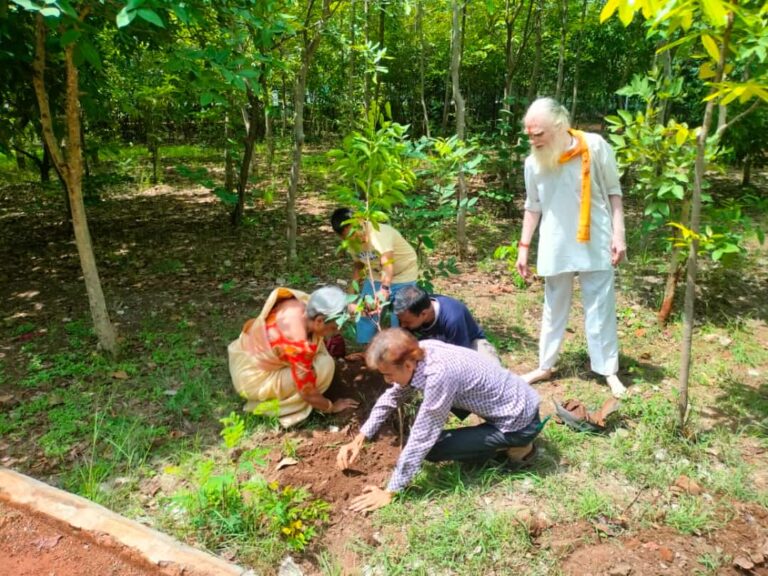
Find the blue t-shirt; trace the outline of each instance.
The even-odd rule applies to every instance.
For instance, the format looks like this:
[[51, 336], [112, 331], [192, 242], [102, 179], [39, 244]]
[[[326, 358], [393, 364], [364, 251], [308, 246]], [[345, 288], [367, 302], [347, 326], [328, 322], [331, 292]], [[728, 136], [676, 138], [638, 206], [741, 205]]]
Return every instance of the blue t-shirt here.
[[428, 327], [424, 326], [414, 332], [418, 339], [436, 339], [451, 344], [467, 348], [472, 348], [472, 341], [479, 339], [485, 339], [484, 333], [472, 316], [468, 308], [462, 302], [450, 297], [439, 295], [434, 295], [430, 298], [438, 302], [439, 308], [437, 317], [432, 325]]

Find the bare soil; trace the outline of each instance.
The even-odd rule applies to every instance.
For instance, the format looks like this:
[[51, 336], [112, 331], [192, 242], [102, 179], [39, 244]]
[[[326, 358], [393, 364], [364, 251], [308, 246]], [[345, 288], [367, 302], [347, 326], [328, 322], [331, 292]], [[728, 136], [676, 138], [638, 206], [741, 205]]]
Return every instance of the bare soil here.
[[26, 508], [19, 508], [0, 499], [0, 574], [11, 576], [82, 576], [87, 575], [110, 576], [174, 576], [173, 572], [150, 564], [134, 551], [123, 546], [106, 534], [96, 534], [74, 529], [68, 525], [52, 520], [49, 516], [37, 514]]

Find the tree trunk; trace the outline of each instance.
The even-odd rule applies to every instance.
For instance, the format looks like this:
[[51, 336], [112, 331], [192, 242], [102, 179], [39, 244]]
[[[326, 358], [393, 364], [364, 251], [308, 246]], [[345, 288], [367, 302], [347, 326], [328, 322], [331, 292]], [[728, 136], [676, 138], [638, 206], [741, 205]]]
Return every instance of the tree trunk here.
[[67, 137], [66, 160], [59, 147], [54, 134], [51, 114], [44, 79], [46, 54], [45, 49], [45, 24], [42, 16], [38, 16], [36, 24], [36, 51], [33, 66], [33, 83], [40, 110], [43, 135], [59, 172], [64, 179], [69, 198], [75, 238], [89, 302], [90, 310], [99, 344], [104, 350], [113, 355], [117, 355], [118, 349], [116, 333], [109, 317], [98, 273], [82, 197], [82, 182], [83, 170], [80, 127], [80, 110], [78, 76], [78, 71], [74, 61], [75, 44], [69, 44], [65, 49], [66, 85], [66, 111]]
[[332, 15], [331, 0], [323, 0], [322, 17], [316, 24], [314, 34], [310, 40], [306, 34], [310, 27], [307, 22], [304, 27], [301, 60], [301, 66], [297, 72], [294, 93], [294, 141], [290, 179], [286, 209], [287, 235], [288, 244], [287, 249], [287, 256], [289, 263], [294, 261], [297, 256], [297, 220], [295, 208], [298, 192], [298, 185], [300, 177], [303, 144], [305, 139], [304, 128], [304, 112], [306, 84], [309, 67], [320, 42], [325, 26]]
[[258, 129], [257, 122], [259, 113], [258, 100], [250, 88], [247, 88], [248, 108], [244, 111], [246, 134], [243, 155], [239, 173], [237, 185], [238, 199], [235, 207], [231, 215], [231, 222], [233, 226], [240, 226], [244, 213], [244, 205], [254, 148]]
[[743, 187], [749, 186], [751, 183], [752, 161], [751, 155], [747, 155], [743, 161], [741, 185]]
[[347, 123], [347, 131], [350, 132], [355, 128], [356, 114], [355, 96], [356, 92], [356, 51], [354, 48], [356, 44], [356, 36], [357, 14], [356, 10], [357, 4], [357, 0], [352, 0], [350, 11], [350, 53], [347, 84], [347, 93], [350, 100], [348, 103], [349, 107]]
[[[386, 0], [379, 0], [378, 39], [378, 46], [381, 51], [385, 46], [385, 30]], [[380, 114], [383, 107], [379, 105], [382, 80], [382, 74], [376, 74], [376, 83], [374, 91], [374, 101], [376, 104], [376, 109]]]
[[[657, 315], [657, 320], [660, 326], [664, 326], [667, 322], [673, 308], [675, 292], [683, 269], [683, 261], [680, 247], [677, 245], [680, 237], [680, 233], [676, 228], [675, 235], [675, 239], [669, 261], [669, 265], [662, 304]], [[680, 218], [679, 222], [687, 222], [690, 216], [690, 202], [686, 200], [682, 206]]]
[[527, 99], [529, 102], [533, 101], [538, 93], [538, 85], [541, 65], [543, 46], [542, 48], [543, 40], [542, 35], [541, 14], [542, 10], [540, 5], [537, 0], [536, 13], [534, 23], [536, 38], [535, 45], [534, 60], [527, 95]]
[[448, 125], [450, 114], [452, 85], [451, 78], [451, 74], [449, 70], [445, 80], [445, 87], [442, 119], [441, 128], [441, 134], [446, 134], [448, 130]]
[[562, 0], [560, 16], [561, 30], [558, 57], [558, 62], [557, 81], [555, 95], [555, 99], [560, 103], [563, 90], [565, 59], [565, 54], [567, 35], [567, 26], [568, 0]]
[[265, 102], [264, 109], [264, 118], [265, 132], [264, 136], [266, 145], [266, 163], [267, 175], [271, 177], [274, 158], [275, 147], [274, 130], [274, 121], [272, 111], [270, 85], [265, 76], [262, 83]]
[[[46, 183], [50, 182], [51, 156], [47, 146], [47, 144], [43, 143], [43, 156], [42, 160], [40, 164], [40, 175], [41, 183]], [[67, 201], [67, 212], [69, 215], [70, 211], [69, 206]]]
[[[450, 70], [452, 82], [452, 91], [456, 113], [456, 132], [459, 143], [463, 142], [465, 134], [465, 103], [460, 87], [461, 45], [463, 32], [460, 17], [460, 11], [464, 6], [461, 0], [452, 0], [452, 38], [451, 43], [452, 49]], [[463, 166], [460, 166], [457, 178], [457, 239], [459, 255], [462, 259], [466, 257], [467, 248], [466, 227], [466, 210], [467, 192]]]
[[[370, 73], [366, 71], [364, 75], [363, 95], [365, 115], [367, 116], [370, 110]], [[363, 6], [364, 10], [364, 25], [366, 45], [370, 44], [369, 14], [370, 0], [364, 0]]]
[[224, 147], [225, 145], [224, 156], [225, 170], [224, 187], [225, 191], [230, 192], [234, 189], [234, 163], [230, 141], [231, 137], [230, 121], [228, 113], [226, 113], [224, 119]]
[[[697, 266], [698, 240], [702, 200], [701, 196], [705, 172], [706, 144], [714, 113], [715, 99], [709, 99], [706, 104], [701, 129], [697, 136], [697, 151], [695, 163], [693, 195], [692, 199], [690, 229], [693, 234], [689, 252], [686, 279], [683, 331], [679, 380], [678, 424], [681, 431], [685, 427], [688, 405], [688, 392], [694, 323], [694, 312]], [[734, 14], [730, 11], [727, 24], [723, 34], [715, 77], [710, 94], [714, 94], [716, 87], [722, 80], [724, 72], [726, 56], [734, 19]]]
[[572, 92], [572, 99], [570, 113], [572, 124], [576, 125], [576, 112], [580, 66], [583, 42], [584, 30], [587, 5], [587, 0], [583, 0], [581, 14], [578, 38], [575, 54], [574, 74]]
[[281, 136], [285, 137], [287, 130], [287, 110], [288, 112], [287, 103], [287, 85], [286, 81], [285, 72], [283, 71], [281, 75], [281, 89], [282, 103], [281, 126]]
[[420, 48], [419, 53], [419, 97], [423, 118], [423, 133], [427, 138], [431, 138], [430, 132], [429, 115], [425, 97], [425, 69], [426, 47], [424, 38], [423, 23], [423, 10], [424, 12], [423, 0], [418, 0], [415, 28], [419, 39]]
[[305, 54], [303, 55], [301, 67], [297, 74], [294, 95], [294, 141], [288, 200], [286, 210], [288, 249], [288, 257], [289, 261], [295, 260], [297, 256], [296, 248], [297, 240], [297, 221], [295, 209], [296, 200], [298, 195], [298, 184], [300, 176], [303, 143], [305, 138], [304, 131], [304, 122], [303, 118], [306, 80], [309, 64], [305, 48]]
[[294, 123], [294, 141], [288, 200], [286, 208], [286, 212], [288, 247], [287, 254], [289, 262], [295, 261], [297, 255], [296, 247], [297, 243], [297, 220], [295, 208], [297, 198], [301, 167], [303, 146], [305, 138], [304, 129], [304, 113], [306, 81], [310, 64], [320, 39], [319, 30], [309, 43], [304, 46], [301, 66], [297, 74], [294, 95], [294, 106], [295, 110]]

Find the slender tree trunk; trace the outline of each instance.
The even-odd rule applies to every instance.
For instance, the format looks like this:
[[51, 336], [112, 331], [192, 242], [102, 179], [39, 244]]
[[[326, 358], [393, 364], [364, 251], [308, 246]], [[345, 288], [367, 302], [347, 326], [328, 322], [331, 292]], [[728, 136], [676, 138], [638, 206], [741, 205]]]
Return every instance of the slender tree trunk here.
[[450, 115], [452, 86], [450, 69], [445, 78], [445, 85], [443, 109], [441, 128], [441, 133], [445, 135], [448, 131], [448, 124]]
[[108, 353], [116, 355], [118, 351], [117, 337], [108, 315], [106, 304], [98, 273], [85, 211], [82, 194], [82, 182], [83, 170], [80, 127], [80, 111], [78, 73], [74, 60], [74, 44], [69, 44], [65, 49], [67, 141], [66, 160], [56, 141], [44, 78], [46, 54], [45, 49], [45, 24], [42, 17], [38, 15], [36, 25], [36, 51], [33, 66], [33, 83], [40, 110], [43, 135], [59, 172], [63, 177], [69, 197], [74, 233], [89, 302], [90, 310], [99, 344]]
[[[463, 142], [465, 135], [465, 103], [460, 87], [461, 48], [463, 31], [459, 14], [464, 7], [462, 0], [452, 0], [452, 52], [450, 69], [452, 82], [452, 93], [456, 108], [456, 133], [459, 141]], [[459, 252], [459, 257], [463, 259], [466, 255], [467, 249], [466, 226], [466, 210], [467, 192], [464, 171], [461, 165], [457, 177], [457, 240]]]
[[[46, 143], [44, 141], [43, 146], [43, 157], [40, 166], [40, 175], [41, 183], [46, 183], [50, 182], [51, 156]], [[66, 207], [68, 215], [70, 212], [69, 204], [67, 199]]]
[[288, 247], [288, 257], [289, 261], [295, 260], [297, 256], [296, 246], [297, 242], [297, 221], [295, 207], [298, 194], [298, 186], [300, 175], [303, 145], [305, 137], [304, 132], [304, 108], [306, 81], [309, 63], [305, 47], [305, 52], [300, 69], [297, 73], [294, 95], [294, 141], [288, 200], [286, 208]]
[[578, 37], [575, 54], [574, 74], [572, 92], [572, 99], [570, 113], [572, 123], [575, 124], [576, 120], [576, 113], [578, 90], [580, 63], [582, 52], [584, 31], [587, 5], [587, 0], [583, 0], [581, 14]]
[[[370, 110], [371, 101], [370, 100], [370, 73], [366, 71], [364, 75], [363, 95], [365, 114], [367, 116]], [[369, 12], [370, 8], [370, 0], [364, 0], [363, 4], [364, 12], [364, 25], [366, 45], [370, 44]]]
[[156, 185], [159, 181], [160, 166], [159, 145], [159, 138], [156, 127], [156, 119], [150, 105], [145, 112], [145, 123], [147, 127], [147, 143], [151, 161], [152, 169], [151, 183]]
[[558, 57], [558, 63], [557, 82], [555, 94], [555, 99], [560, 103], [563, 90], [565, 59], [565, 55], [567, 36], [567, 26], [568, 4], [568, 0], [561, 0], [561, 7], [560, 16], [561, 30]]
[[234, 163], [230, 141], [231, 137], [231, 131], [229, 114], [225, 112], [224, 121], [224, 160], [225, 168], [224, 189], [228, 192], [232, 192], [234, 188]]
[[426, 47], [423, 28], [423, 13], [424, 11], [423, 0], [418, 0], [415, 26], [419, 41], [420, 48], [419, 53], [419, 97], [422, 113], [424, 127], [423, 132], [427, 138], [431, 138], [430, 131], [429, 114], [425, 98], [425, 69]]
[[347, 125], [347, 131], [350, 132], [354, 129], [356, 118], [356, 100], [355, 96], [357, 92], [356, 87], [356, 50], [354, 47], [356, 46], [357, 14], [356, 10], [357, 6], [357, 0], [352, 0], [350, 11], [350, 53], [347, 85], [348, 103], [349, 107]]
[[306, 83], [309, 67], [320, 40], [320, 31], [318, 31], [309, 43], [305, 43], [302, 53], [301, 66], [297, 73], [294, 94], [294, 106], [295, 110], [294, 123], [294, 142], [288, 199], [286, 210], [288, 248], [287, 253], [289, 262], [295, 261], [297, 254], [297, 220], [295, 208], [297, 198], [301, 167], [303, 145], [305, 140], [304, 127], [304, 112]]
[[534, 59], [527, 96], [529, 102], [533, 100], [538, 93], [538, 88], [543, 48], [543, 44], [541, 18], [542, 7], [537, 0], [537, 4], [534, 25], [536, 38], [535, 43]]
[[287, 85], [286, 81], [285, 72], [283, 71], [281, 75], [281, 89], [282, 103], [281, 126], [281, 133], [282, 137], [285, 137], [287, 130], [287, 113], [288, 109], [287, 104]]
[[270, 84], [265, 76], [263, 83], [263, 89], [265, 101], [264, 110], [265, 134], [264, 136], [266, 145], [266, 158], [267, 174], [271, 177], [275, 150], [274, 127], [274, 121], [272, 112], [271, 99]]
[[[379, 49], [383, 49], [385, 46], [385, 27], [386, 5], [386, 0], [379, 0], [378, 29], [378, 41]], [[382, 79], [382, 74], [376, 74], [376, 84], [374, 88], [374, 101], [376, 104], [376, 109], [380, 114], [383, 107], [379, 105], [380, 103], [380, 98]]]
[[246, 131], [243, 155], [237, 183], [238, 199], [235, 207], [231, 214], [231, 222], [233, 226], [240, 226], [244, 213], [244, 205], [248, 182], [251, 169], [251, 165], [258, 129], [258, 118], [259, 114], [258, 99], [254, 94], [250, 88], [247, 88], [248, 108], [243, 111]]
[[749, 186], [751, 183], [752, 163], [752, 159], [751, 155], [747, 155], [743, 161], [742, 173], [741, 186], [744, 187]]
[[[690, 247], [686, 275], [683, 332], [679, 381], [678, 424], [681, 430], [685, 427], [688, 405], [688, 389], [692, 351], [696, 278], [697, 272], [698, 236], [699, 232], [702, 200], [701, 196], [704, 180], [707, 137], [713, 120], [715, 100], [710, 98], [706, 103], [701, 129], [697, 137], [697, 150], [694, 175], [694, 185], [692, 199], [690, 228], [693, 237]], [[728, 15], [728, 22], [723, 34], [714, 82], [715, 87], [722, 81], [731, 33], [733, 25], [734, 16], [731, 11]], [[714, 93], [717, 88], [711, 88], [710, 95]]]
[[[669, 261], [669, 265], [662, 304], [657, 315], [657, 320], [660, 326], [664, 326], [668, 320], [673, 308], [674, 298], [678, 283], [684, 267], [684, 265], [680, 247], [678, 246], [680, 233], [676, 229], [675, 236], [676, 240], [673, 244], [672, 250]], [[680, 218], [679, 222], [688, 222], [690, 215], [690, 201], [685, 200], [682, 206]]]

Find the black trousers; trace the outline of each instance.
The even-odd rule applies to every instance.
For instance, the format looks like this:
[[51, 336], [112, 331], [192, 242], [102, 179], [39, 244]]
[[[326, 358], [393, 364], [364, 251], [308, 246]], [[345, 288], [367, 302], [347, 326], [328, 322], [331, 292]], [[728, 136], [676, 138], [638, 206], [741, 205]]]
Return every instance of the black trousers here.
[[457, 461], [481, 461], [493, 458], [501, 450], [511, 447], [524, 446], [532, 442], [541, 431], [543, 427], [538, 411], [531, 422], [521, 430], [507, 433], [502, 432], [492, 425], [485, 423], [476, 426], [460, 428], [442, 431], [436, 443], [426, 456], [426, 460], [434, 462], [450, 460]]

